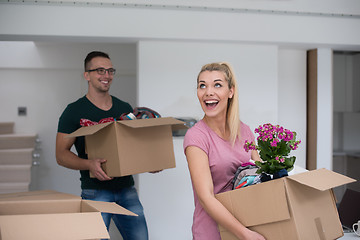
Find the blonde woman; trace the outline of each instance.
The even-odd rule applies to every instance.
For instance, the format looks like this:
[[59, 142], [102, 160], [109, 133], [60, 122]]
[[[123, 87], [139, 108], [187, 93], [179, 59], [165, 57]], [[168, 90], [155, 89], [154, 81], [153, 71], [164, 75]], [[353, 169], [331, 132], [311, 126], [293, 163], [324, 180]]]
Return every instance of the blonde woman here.
[[217, 224], [221, 225], [233, 233], [238, 239], [255, 240], [265, 240], [263, 236], [246, 228], [215, 198], [215, 194], [231, 190], [231, 181], [238, 167], [243, 163], [247, 162], [251, 159], [256, 160], [260, 160], [258, 153], [255, 151], [247, 153], [243, 147], [245, 140], [254, 141], [254, 136], [248, 126], [240, 121], [239, 117], [238, 90], [237, 84], [231, 66], [227, 63], [212, 63], [207, 64], [202, 67], [197, 79], [197, 95], [201, 106], [204, 112], [204, 116], [198, 123], [188, 130], [184, 139], [184, 150], [187, 160], [193, 186], [194, 194], [195, 207], [192, 230], [194, 240], [219, 240], [221, 239]]

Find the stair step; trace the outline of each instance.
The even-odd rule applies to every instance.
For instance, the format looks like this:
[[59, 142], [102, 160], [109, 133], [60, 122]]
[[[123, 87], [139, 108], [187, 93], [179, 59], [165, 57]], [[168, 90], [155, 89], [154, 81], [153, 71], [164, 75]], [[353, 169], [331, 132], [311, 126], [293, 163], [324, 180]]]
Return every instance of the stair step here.
[[35, 141], [37, 136], [32, 134], [4, 134], [0, 135], [0, 149], [15, 149], [30, 148], [34, 148], [36, 143]]
[[0, 134], [10, 134], [14, 132], [14, 122], [0, 122]]
[[13, 182], [9, 183], [0, 183], [0, 194], [10, 193], [21, 192], [25, 192], [29, 191], [29, 187], [30, 183], [28, 182], [22, 182], [16, 183], [18, 182], [12, 183]]
[[31, 178], [31, 165], [0, 165], [0, 183], [22, 182], [29, 182], [30, 184]]
[[27, 148], [23, 149], [0, 149], [0, 165], [9, 165], [24, 164], [28, 164], [28, 165], [32, 164], [32, 160], [33, 148]]

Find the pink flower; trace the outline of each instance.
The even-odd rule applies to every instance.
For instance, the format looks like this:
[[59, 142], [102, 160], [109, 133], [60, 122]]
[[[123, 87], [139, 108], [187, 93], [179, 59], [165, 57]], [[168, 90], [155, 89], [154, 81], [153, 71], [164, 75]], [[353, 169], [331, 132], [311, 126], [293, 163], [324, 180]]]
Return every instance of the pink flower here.
[[290, 144], [290, 148], [293, 150], [295, 150], [299, 147], [298, 146], [301, 142], [301, 140], [297, 141], [293, 144], [291, 146]]
[[279, 162], [284, 163], [285, 162], [285, 158], [284, 157], [276, 156], [275, 159]]
[[270, 145], [273, 147], [277, 147], [277, 143], [279, 142], [278, 139], [273, 139], [275, 140], [271, 141]]
[[245, 151], [248, 152], [251, 150], [256, 150], [256, 146], [254, 142], [248, 142], [246, 139], [244, 146]]
[[293, 132], [289, 131], [291, 130], [285, 129], [285, 136], [284, 140], [287, 141], [291, 141], [292, 140], [294, 136]]

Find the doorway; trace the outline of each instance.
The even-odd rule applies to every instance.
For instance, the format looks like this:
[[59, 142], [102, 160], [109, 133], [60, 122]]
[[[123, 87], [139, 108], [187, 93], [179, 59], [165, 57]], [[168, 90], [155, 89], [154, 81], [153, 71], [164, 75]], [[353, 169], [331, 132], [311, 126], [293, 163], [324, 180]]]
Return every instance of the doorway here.
[[335, 51], [333, 54], [333, 115], [333, 170], [357, 180], [357, 182], [336, 188], [335, 193], [338, 201], [340, 201], [346, 189], [350, 189], [360, 192], [360, 139], [359, 141], [360, 132], [360, 52], [355, 52]]

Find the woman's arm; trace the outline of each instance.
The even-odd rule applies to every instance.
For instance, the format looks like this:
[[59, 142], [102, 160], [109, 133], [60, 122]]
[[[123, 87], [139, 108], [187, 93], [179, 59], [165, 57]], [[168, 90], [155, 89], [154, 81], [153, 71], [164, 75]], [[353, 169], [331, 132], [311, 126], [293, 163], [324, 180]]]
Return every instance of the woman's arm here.
[[251, 159], [255, 161], [262, 161], [257, 150], [252, 150], [251, 153]]
[[208, 160], [208, 157], [204, 151], [197, 147], [191, 146], [186, 148], [185, 152], [187, 159], [190, 173], [194, 189], [203, 208], [216, 222], [230, 231], [238, 238], [242, 240], [263, 240], [266, 239], [259, 234], [248, 229], [239, 222], [219, 201], [215, 198], [213, 188], [213, 183]]

